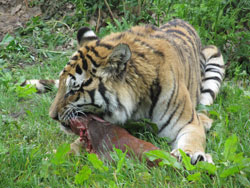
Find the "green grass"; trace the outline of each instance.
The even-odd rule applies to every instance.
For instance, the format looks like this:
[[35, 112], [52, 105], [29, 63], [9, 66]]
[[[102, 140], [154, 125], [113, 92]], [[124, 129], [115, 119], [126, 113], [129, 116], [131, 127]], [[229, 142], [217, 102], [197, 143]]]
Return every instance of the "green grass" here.
[[[230, 71], [234, 73], [234, 78], [229, 74], [221, 89], [220, 95], [216, 99], [215, 104], [210, 107], [205, 107], [214, 121], [213, 126], [207, 135], [207, 152], [212, 154], [216, 167], [210, 165], [209, 169], [215, 168], [214, 173], [204, 169], [208, 166], [187, 167], [184, 163], [179, 167], [172, 164], [166, 165], [170, 157], [165, 156], [163, 165], [155, 168], [148, 168], [144, 162], [127, 158], [119, 150], [113, 153], [114, 162], [101, 162], [92, 155], [85, 153], [81, 156], [70, 156], [66, 154], [69, 148], [69, 144], [77, 137], [64, 134], [60, 129], [57, 123], [47, 116], [49, 108], [57, 90], [44, 94], [35, 94], [33, 88], [20, 89], [19, 85], [24, 79], [57, 78], [59, 73], [67, 62], [69, 57], [76, 46], [74, 26], [69, 24], [69, 27], [54, 20], [44, 21], [38, 17], [31, 20], [27, 26], [16, 31], [15, 35], [6, 35], [4, 41], [0, 42], [0, 127], [0, 187], [126, 187], [245, 187], [250, 187], [250, 151], [249, 147], [250, 139], [250, 84], [249, 76], [240, 68], [231, 67]], [[100, 37], [112, 31], [117, 31], [125, 29], [137, 22], [127, 11], [124, 19], [116, 23], [110, 22], [107, 27], [100, 30]], [[164, 139], [156, 137], [143, 128], [137, 136], [142, 139], [149, 141], [166, 151], [171, 150]], [[166, 4], [161, 5], [154, 1], [154, 7], [158, 14], [162, 14], [162, 9], [172, 11], [173, 3], [168, 10]], [[174, 14], [188, 16], [188, 12], [181, 12], [181, 4], [175, 5], [178, 10]], [[204, 32], [202, 36], [206, 34], [202, 29], [208, 27], [204, 25], [198, 32]], [[189, 16], [186, 19], [197, 21]], [[198, 13], [203, 14], [203, 10]], [[74, 46], [69, 45], [73, 42]]]

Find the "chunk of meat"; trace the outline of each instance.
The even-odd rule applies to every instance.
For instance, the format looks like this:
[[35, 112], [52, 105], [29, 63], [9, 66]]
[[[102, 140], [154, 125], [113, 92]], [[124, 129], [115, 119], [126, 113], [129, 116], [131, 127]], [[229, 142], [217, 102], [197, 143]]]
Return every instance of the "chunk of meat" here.
[[[128, 131], [123, 128], [109, 123], [93, 115], [90, 115], [86, 118], [82, 118], [71, 120], [71, 128], [74, 133], [80, 136], [81, 140], [85, 142], [86, 149], [88, 152], [92, 152], [97, 154], [101, 158], [103, 157], [111, 161], [110, 151], [113, 151], [113, 147], [120, 149], [124, 152], [127, 150], [127, 155], [131, 157], [138, 157], [141, 161], [144, 153], [153, 150], [158, 150], [159, 148], [155, 146], [151, 143], [141, 140], [131, 135]], [[147, 160], [148, 165], [151, 166], [157, 165], [159, 161], [152, 162]]]

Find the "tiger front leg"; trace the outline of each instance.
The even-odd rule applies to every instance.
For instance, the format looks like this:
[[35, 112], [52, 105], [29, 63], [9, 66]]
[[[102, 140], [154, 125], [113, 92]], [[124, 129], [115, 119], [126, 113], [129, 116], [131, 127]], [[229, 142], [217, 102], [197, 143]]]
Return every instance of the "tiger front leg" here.
[[204, 127], [202, 124], [192, 122], [184, 127], [182, 129], [177, 136], [176, 140], [173, 144], [173, 149], [171, 153], [171, 154], [180, 159], [181, 159], [181, 155], [180, 154], [179, 149], [183, 150], [191, 159], [191, 164], [195, 164], [199, 161], [205, 161], [211, 163], [213, 163], [211, 155], [205, 153], [205, 143], [206, 139]]

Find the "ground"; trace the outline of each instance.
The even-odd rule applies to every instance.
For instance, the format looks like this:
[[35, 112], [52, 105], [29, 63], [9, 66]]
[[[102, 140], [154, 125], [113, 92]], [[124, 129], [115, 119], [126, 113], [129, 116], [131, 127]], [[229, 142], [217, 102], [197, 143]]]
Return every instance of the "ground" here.
[[26, 22], [32, 17], [35, 16], [41, 15], [41, 11], [39, 7], [40, 6], [31, 7], [33, 8], [28, 7], [25, 3], [27, 1], [19, 0], [1, 0], [0, 3], [0, 42], [6, 33], [11, 33], [16, 29], [20, 27], [24, 27]]

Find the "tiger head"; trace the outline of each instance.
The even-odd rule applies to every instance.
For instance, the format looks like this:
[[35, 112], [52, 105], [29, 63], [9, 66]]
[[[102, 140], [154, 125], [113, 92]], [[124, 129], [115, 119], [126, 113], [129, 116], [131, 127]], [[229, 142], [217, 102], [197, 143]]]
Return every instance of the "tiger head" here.
[[108, 41], [102, 40], [97, 37], [93, 31], [86, 27], [79, 29], [77, 34], [77, 38], [79, 46], [77, 51], [73, 54], [71, 58], [60, 74], [59, 85], [58, 91], [52, 105], [51, 105], [49, 114], [54, 119], [58, 120], [63, 126], [69, 130], [69, 121], [73, 118], [80, 116], [86, 116], [89, 114], [95, 114], [113, 123], [124, 123], [129, 117], [132, 112], [134, 102], [133, 97], [126, 87], [124, 79], [126, 72], [128, 62], [131, 60], [131, 51], [129, 45], [125, 43]]

